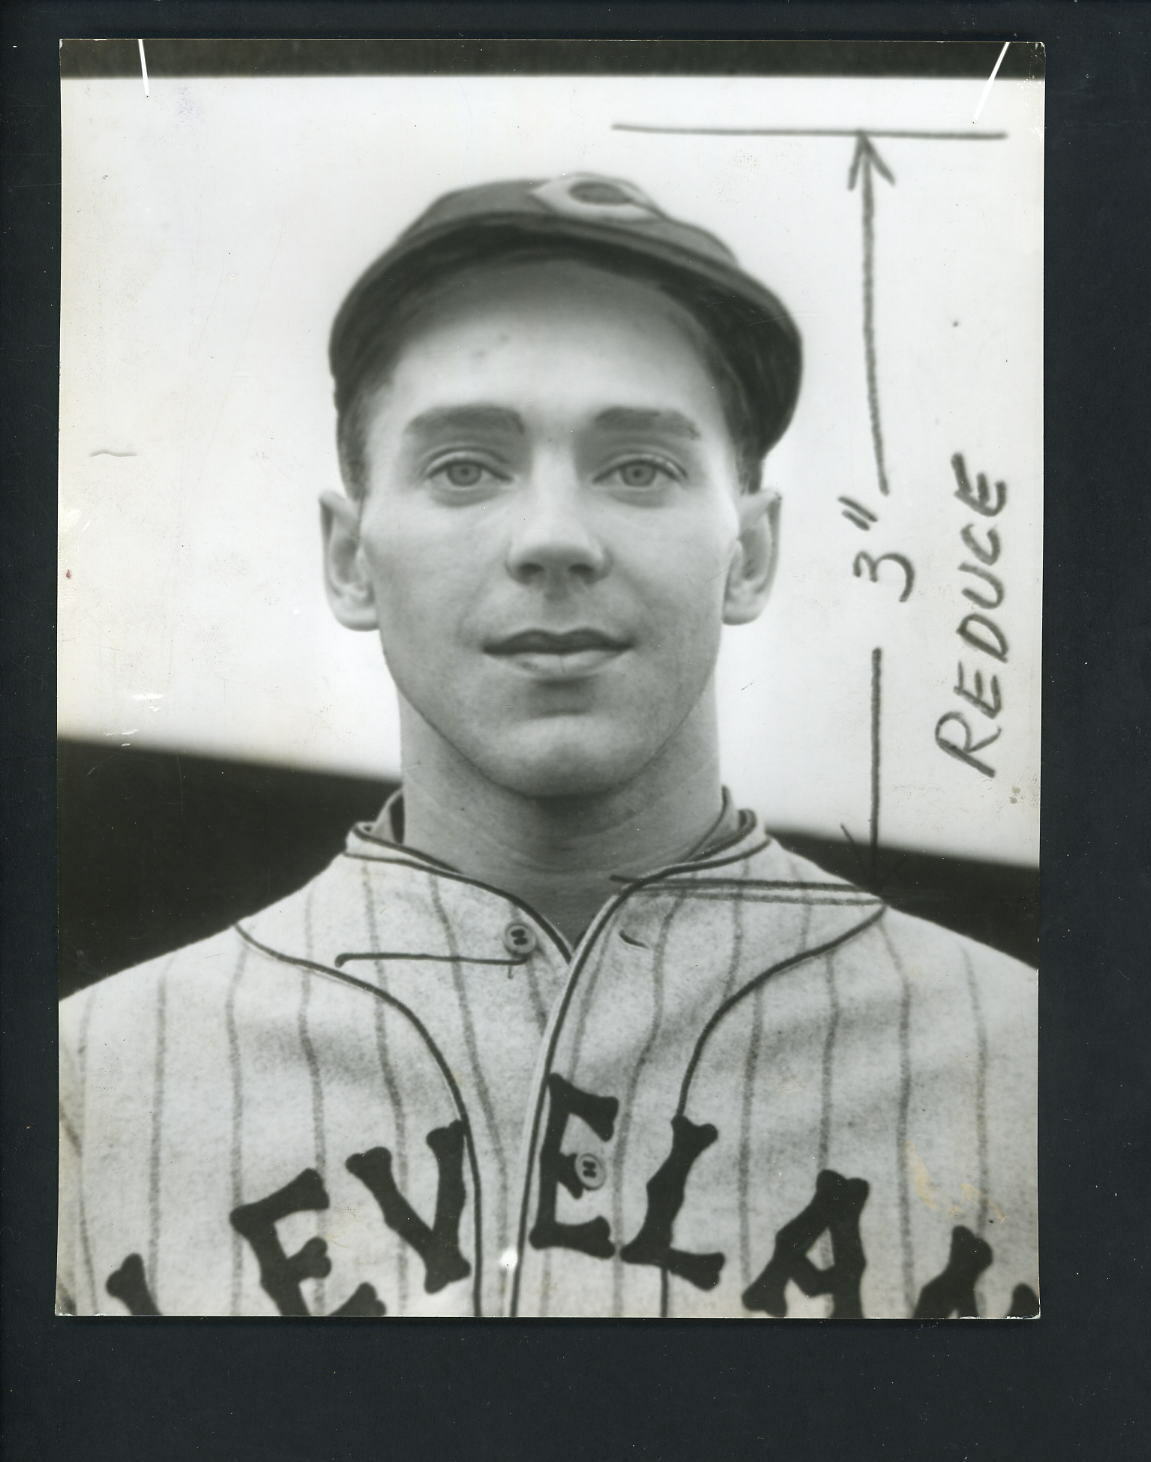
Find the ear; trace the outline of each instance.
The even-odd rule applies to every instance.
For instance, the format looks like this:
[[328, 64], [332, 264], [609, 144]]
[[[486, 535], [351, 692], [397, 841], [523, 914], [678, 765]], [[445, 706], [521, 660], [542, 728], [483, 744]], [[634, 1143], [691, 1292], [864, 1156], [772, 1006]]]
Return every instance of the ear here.
[[765, 605], [773, 581], [777, 558], [780, 500], [778, 494], [762, 488], [759, 492], [742, 494], [737, 504], [740, 517], [740, 533], [726, 583], [723, 620], [726, 625], [748, 624], [756, 619]]
[[375, 630], [378, 624], [371, 582], [361, 549], [359, 527], [360, 505], [340, 493], [326, 492], [320, 498], [322, 521], [325, 585], [329, 604], [338, 621], [347, 628], [358, 630]]

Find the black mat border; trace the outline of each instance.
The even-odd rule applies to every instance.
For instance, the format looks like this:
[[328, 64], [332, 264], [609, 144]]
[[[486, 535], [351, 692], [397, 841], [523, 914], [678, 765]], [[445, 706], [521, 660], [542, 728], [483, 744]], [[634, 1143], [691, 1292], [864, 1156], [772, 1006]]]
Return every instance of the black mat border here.
[[[1151, 11], [1141, 3], [601, 6], [163, 4], [10, 5], [3, 16], [4, 482], [2, 853], [4, 1096], [4, 1448], [12, 1458], [335, 1459], [399, 1452], [411, 1457], [824, 1457], [1136, 1458], [1145, 1440], [1147, 984], [1151, 874], [1146, 853], [1149, 606], [1147, 259], [1151, 254], [1145, 172], [1151, 86]], [[58, 197], [57, 35], [146, 34], [732, 35], [1045, 40], [1047, 48], [1047, 465], [1042, 1153], [1044, 1318], [1036, 1324], [852, 1325], [511, 1324], [60, 1321], [48, 1316], [54, 1225], [53, 733], [52, 716]]]
[[[656, 72], [662, 75], [815, 76], [856, 75], [874, 77], [927, 76], [984, 80], [995, 66], [1002, 43], [992, 40], [935, 41], [803, 42], [754, 47], [735, 40], [666, 37], [635, 42], [625, 38], [584, 40], [492, 37], [485, 40], [414, 37], [391, 39], [326, 40], [322, 45], [301, 44], [299, 40], [254, 38], [238, 33], [230, 39], [172, 40], [161, 37], [145, 44], [149, 76], [232, 76], [381, 75], [572, 74], [621, 75]], [[133, 77], [141, 73], [136, 39], [66, 40], [61, 49], [61, 73], [64, 78]], [[1043, 75], [1043, 46], [1019, 43], [1010, 48], [997, 72], [1001, 79], [1032, 79]]]

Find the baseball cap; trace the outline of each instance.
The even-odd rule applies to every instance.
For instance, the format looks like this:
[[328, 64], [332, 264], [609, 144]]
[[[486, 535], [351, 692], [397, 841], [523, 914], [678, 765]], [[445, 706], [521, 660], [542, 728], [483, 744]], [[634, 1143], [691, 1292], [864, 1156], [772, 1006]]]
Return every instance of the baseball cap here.
[[551, 248], [609, 265], [626, 263], [674, 293], [708, 327], [744, 393], [763, 454], [780, 439], [794, 411], [801, 373], [801, 343], [798, 329], [782, 302], [759, 281], [743, 270], [731, 250], [709, 231], [666, 215], [638, 186], [621, 179], [587, 173], [570, 173], [548, 180], [498, 181], [451, 192], [429, 206], [361, 276], [342, 303], [332, 327], [328, 352], [339, 410], [344, 409], [376, 355], [392, 314], [414, 286], [530, 245], [546, 253]]

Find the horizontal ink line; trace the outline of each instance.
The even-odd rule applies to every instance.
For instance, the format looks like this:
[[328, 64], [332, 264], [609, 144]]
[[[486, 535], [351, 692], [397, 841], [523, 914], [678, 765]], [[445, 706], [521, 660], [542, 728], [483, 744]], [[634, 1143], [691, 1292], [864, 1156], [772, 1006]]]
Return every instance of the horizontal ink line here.
[[335, 968], [341, 968], [351, 961], [425, 961], [506, 966], [526, 963], [525, 957], [497, 958], [471, 956], [464, 954], [450, 954], [444, 955], [421, 952], [393, 951], [371, 951], [367, 952], [349, 952], [338, 954], [334, 961]]
[[927, 132], [904, 130], [875, 130], [867, 128], [843, 129], [741, 128], [621, 123], [613, 123], [613, 129], [634, 132], [737, 136], [854, 137], [862, 135], [874, 138], [894, 138], [920, 140], [951, 140], [968, 141], [1003, 140], [1009, 135], [1004, 132]]

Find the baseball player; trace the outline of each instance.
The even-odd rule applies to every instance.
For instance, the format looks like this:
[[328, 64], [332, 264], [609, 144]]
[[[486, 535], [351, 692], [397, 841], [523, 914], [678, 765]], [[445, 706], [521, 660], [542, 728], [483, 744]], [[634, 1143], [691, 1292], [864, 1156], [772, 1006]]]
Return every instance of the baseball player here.
[[60, 1308], [78, 1315], [994, 1318], [1038, 1313], [1034, 1200], [1034, 973], [1004, 956], [909, 916], [789, 853], [721, 789], [712, 675], [722, 626], [751, 622], [765, 605], [773, 573], [778, 503], [760, 484], [761, 462], [787, 426], [799, 388], [800, 339], [787, 309], [708, 232], [671, 218], [631, 183], [586, 174], [470, 187], [439, 200], [358, 280], [336, 318], [330, 342], [344, 492], [322, 498], [329, 602], [344, 626], [377, 633], [400, 698], [404, 783], [376, 820], [353, 828], [343, 853], [303, 890], [213, 938], [99, 983], [64, 1002]]

